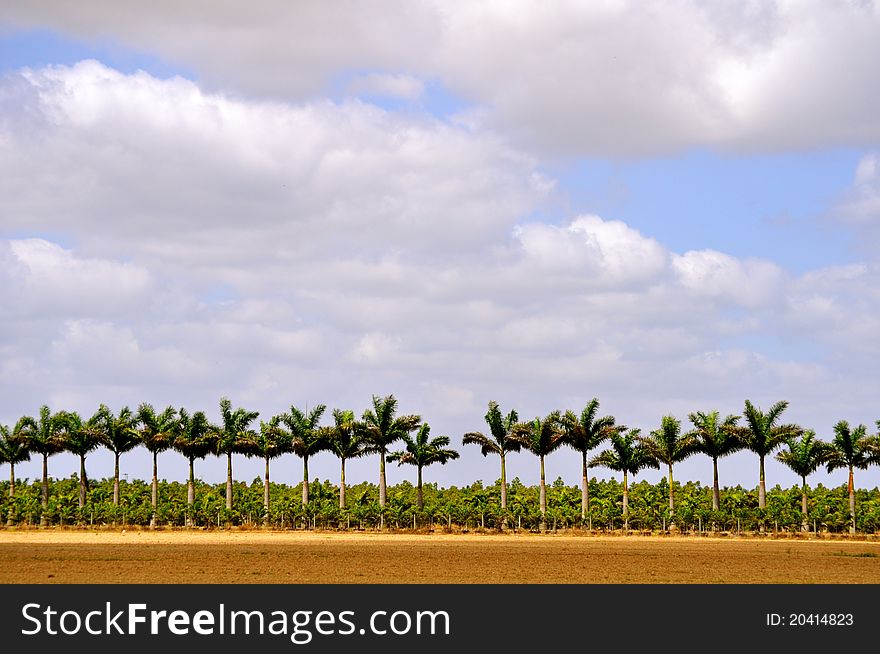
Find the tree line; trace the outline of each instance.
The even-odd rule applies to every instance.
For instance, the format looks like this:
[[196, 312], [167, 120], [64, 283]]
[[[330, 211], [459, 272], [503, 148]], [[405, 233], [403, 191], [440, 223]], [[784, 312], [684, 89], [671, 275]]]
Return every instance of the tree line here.
[[[289, 498], [290, 487], [270, 483], [270, 461], [291, 452], [303, 459], [303, 482], [296, 487], [301, 496], [298, 510], [286, 512], [307, 525], [316, 518], [310, 494], [318, 484], [324, 502], [332, 494], [338, 525], [343, 516], [349, 525], [353, 504], [346, 496], [345, 461], [378, 454], [379, 472], [375, 506], [380, 529], [394, 512], [388, 504], [386, 462], [413, 465], [418, 471], [412, 506], [413, 523], [431, 512], [425, 505], [423, 469], [459, 458], [448, 436], [431, 436], [429, 424], [418, 415], [399, 415], [395, 396], [373, 396], [371, 405], [358, 419], [352, 410], [333, 409], [331, 425], [321, 425], [327, 405], [303, 409], [296, 407], [258, 422], [259, 412], [234, 407], [227, 397], [220, 400], [220, 423], [211, 423], [203, 411], [190, 412], [170, 406], [159, 412], [149, 402], [115, 413], [103, 404], [88, 420], [71, 411], [53, 412], [44, 405], [37, 416], [23, 416], [11, 429], [0, 424], [0, 463], [10, 463], [6, 524], [38, 515], [43, 527], [58, 518], [58, 511], [50, 510], [50, 482], [47, 472], [47, 458], [64, 450], [78, 456], [76, 521], [85, 522], [87, 501], [93, 496], [86, 470], [86, 456], [100, 446], [114, 453], [111, 508], [99, 512], [100, 520], [110, 515], [117, 522], [120, 504], [120, 456], [141, 445], [153, 455], [149, 526], [160, 524], [158, 453], [174, 449], [189, 460], [183, 525], [206, 523], [196, 504], [196, 487], [209, 488], [195, 479], [195, 463], [210, 455], [226, 456], [225, 506], [216, 514], [227, 522], [242, 521], [244, 513], [234, 510], [233, 454], [264, 459], [261, 510], [247, 512], [249, 522], [257, 512], [264, 525], [280, 524], [273, 516], [272, 490]], [[497, 455], [501, 459], [496, 510], [482, 512], [481, 524], [506, 529], [515, 516], [520, 527], [524, 509], [515, 510], [509, 505], [506, 455], [525, 450], [536, 456], [540, 469], [536, 503], [537, 529], [547, 530], [549, 515], [556, 524], [563, 513], [548, 504], [544, 458], [564, 445], [580, 454], [582, 465], [578, 523], [592, 529], [594, 513], [607, 519], [608, 507], [593, 510], [589, 467], [603, 467], [623, 474], [619, 490], [621, 527], [628, 530], [631, 511], [630, 478], [647, 468], [667, 467], [663, 486], [667, 494], [666, 509], [653, 520], [667, 530], [694, 524], [676, 503], [682, 488], [673, 478], [674, 464], [699, 453], [713, 460], [711, 506], [697, 516], [715, 529], [729, 524], [733, 512], [720, 495], [718, 460], [744, 448], [758, 455], [759, 475], [756, 502], [749, 520], [763, 530], [768, 515], [764, 459], [772, 454], [800, 477], [800, 529], [807, 531], [817, 521], [809, 505], [807, 477], [821, 467], [848, 470], [847, 501], [849, 532], [858, 530], [853, 470], [880, 463], [880, 435], [869, 434], [866, 425], [851, 426], [844, 419], [835, 424], [831, 441], [821, 441], [813, 431], [779, 420], [789, 403], [777, 402], [765, 412], [746, 399], [743, 414], [722, 416], [718, 411], [690, 413], [688, 431], [675, 416], [662, 416], [659, 427], [647, 434], [616, 422], [615, 416], [599, 416], [599, 401], [594, 397], [579, 413], [558, 411], [523, 422], [515, 410], [505, 413], [491, 400], [484, 418], [489, 430], [463, 434], [462, 445], [477, 445], [484, 456]], [[37, 455], [43, 459], [39, 508], [16, 499], [15, 466]], [[326, 450], [340, 459], [340, 480], [334, 492], [309, 479], [309, 457]], [[365, 506], [369, 489], [361, 489], [357, 502]], [[650, 521], [640, 515], [636, 520], [643, 525]], [[94, 521], [94, 501], [89, 517]], [[738, 514], [737, 528], [745, 516]], [[390, 449], [399, 442], [403, 449]]]

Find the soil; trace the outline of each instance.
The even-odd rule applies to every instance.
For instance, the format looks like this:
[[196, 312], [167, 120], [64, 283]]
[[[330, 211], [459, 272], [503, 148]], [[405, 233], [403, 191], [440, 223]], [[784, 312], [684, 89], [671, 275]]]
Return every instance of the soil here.
[[833, 540], [778, 540], [735, 538], [615, 536], [353, 533], [228, 531], [102, 531], [62, 530], [0, 530], [0, 583], [551, 583], [725, 583], [880, 583], [880, 542]]

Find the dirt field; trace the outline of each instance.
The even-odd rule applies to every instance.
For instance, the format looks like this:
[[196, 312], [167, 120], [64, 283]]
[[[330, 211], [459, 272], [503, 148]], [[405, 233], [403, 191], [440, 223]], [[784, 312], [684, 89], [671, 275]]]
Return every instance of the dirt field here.
[[517, 535], [456, 535], [350, 534], [286, 532], [183, 532], [1, 531], [0, 536], [0, 583], [873, 583], [880, 583], [880, 542], [770, 540], [719, 538], [598, 537]]

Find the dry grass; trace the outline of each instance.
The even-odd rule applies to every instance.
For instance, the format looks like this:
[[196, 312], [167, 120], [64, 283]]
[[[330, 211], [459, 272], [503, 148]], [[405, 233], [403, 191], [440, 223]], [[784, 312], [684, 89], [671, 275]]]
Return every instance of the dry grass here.
[[880, 583], [880, 542], [740, 539], [728, 538], [529, 535], [473, 535], [228, 531], [141, 531], [0, 531], [0, 583], [794, 583]]

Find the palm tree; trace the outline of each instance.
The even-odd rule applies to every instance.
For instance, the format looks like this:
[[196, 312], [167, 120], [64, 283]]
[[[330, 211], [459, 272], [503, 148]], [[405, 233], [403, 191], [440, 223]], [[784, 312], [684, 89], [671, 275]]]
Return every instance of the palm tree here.
[[829, 444], [815, 438], [815, 432], [807, 429], [799, 439], [793, 437], [786, 439], [785, 443], [789, 449], [780, 452], [776, 455], [776, 459], [788, 467], [802, 479], [802, 531], [808, 531], [808, 489], [806, 478], [815, 471], [821, 465], [827, 461], [833, 449]]
[[310, 456], [327, 449], [327, 444], [319, 428], [319, 423], [326, 409], [326, 405], [320, 404], [310, 411], [306, 408], [305, 412], [292, 405], [289, 412], [280, 416], [290, 432], [291, 442], [291, 450], [303, 459], [303, 472], [302, 505], [304, 510], [308, 508], [309, 498], [309, 474], [308, 465]]
[[681, 433], [681, 421], [672, 416], [662, 416], [660, 429], [652, 431], [649, 437], [642, 437], [641, 441], [652, 457], [668, 466], [668, 485], [669, 501], [668, 506], [670, 526], [674, 526], [674, 510], [673, 465], [691, 456], [699, 451], [699, 444], [694, 436]]
[[749, 400], [745, 400], [744, 416], [747, 424], [736, 431], [745, 447], [759, 456], [759, 508], [764, 509], [766, 505], [766, 492], [764, 462], [766, 456], [782, 445], [786, 439], [801, 435], [802, 429], [798, 426], [793, 424], [777, 425], [779, 417], [788, 406], [788, 402], [784, 400], [774, 403], [766, 413], [753, 405]]
[[334, 409], [332, 414], [334, 419], [334, 426], [322, 429], [323, 437], [328, 449], [340, 459], [341, 463], [339, 508], [344, 510], [346, 506], [345, 464], [347, 459], [359, 458], [365, 454], [366, 443], [363, 438], [363, 430], [361, 424], [357, 422], [353, 411], [347, 410]]
[[61, 434], [64, 428], [62, 417], [58, 413], [52, 414], [48, 406], [44, 405], [40, 407], [39, 418], [24, 416], [19, 420], [14, 429], [14, 438], [23, 442], [29, 451], [39, 453], [42, 457], [42, 472], [41, 495], [42, 510], [41, 515], [41, 526], [46, 526], [48, 522], [47, 514], [48, 508], [48, 457], [64, 450]]
[[698, 412], [689, 414], [689, 418], [695, 429], [690, 433], [697, 441], [698, 451], [710, 457], [713, 463], [713, 511], [720, 511], [720, 496], [718, 472], [718, 459], [742, 448], [743, 444], [737, 435], [737, 422], [740, 416], [728, 415], [721, 421], [719, 411], [713, 411], [708, 413]]
[[850, 521], [850, 533], [854, 534], [856, 530], [855, 511], [854, 476], [854, 468], [866, 469], [869, 463], [872, 440], [867, 433], [867, 426], [860, 424], [855, 429], [851, 429], [847, 421], [841, 419], [834, 427], [835, 436], [831, 442], [831, 448], [826, 461], [828, 473], [837, 469], [844, 468], [848, 469], [848, 486]]
[[81, 510], [85, 507], [88, 488], [88, 481], [85, 464], [87, 455], [101, 444], [98, 437], [98, 429], [88, 422], [83, 420], [77, 412], [61, 412], [60, 416], [63, 423], [62, 440], [66, 450], [78, 456], [80, 460], [79, 491], [78, 505]]
[[502, 416], [497, 402], [491, 400], [488, 404], [488, 411], [484, 418], [490, 429], [490, 437], [486, 436], [480, 432], [469, 432], [464, 435], [462, 441], [463, 445], [474, 444], [479, 446], [484, 457], [491, 453], [500, 455], [501, 465], [501, 493], [502, 529], [506, 527], [507, 521], [507, 491], [505, 458], [507, 453], [520, 451], [521, 445], [516, 439], [512, 438], [512, 429], [518, 422], [518, 413], [512, 409], [506, 416]]
[[100, 442], [114, 454], [114, 471], [113, 504], [118, 507], [120, 494], [120, 469], [119, 465], [120, 455], [131, 450], [140, 443], [137, 428], [137, 419], [129, 407], [123, 407], [116, 417], [106, 405], [101, 404], [97, 412], [89, 421], [97, 431], [97, 436]]
[[429, 440], [430, 427], [427, 423], [423, 423], [417, 432], [414, 438], [405, 433], [402, 437], [406, 450], [396, 451], [388, 455], [388, 461], [397, 462], [399, 466], [405, 463], [415, 465], [417, 469], [417, 507], [420, 512], [423, 508], [423, 494], [422, 473], [423, 467], [436, 463], [445, 465], [448, 461], [458, 459], [460, 455], [455, 450], [447, 449], [450, 444], [450, 438], [446, 436], [438, 436]]
[[541, 517], [540, 528], [543, 532], [546, 528], [546, 512], [545, 457], [554, 451], [564, 443], [565, 434], [561, 426], [561, 416], [559, 411], [554, 411], [543, 419], [536, 417], [532, 421], [515, 425], [512, 431], [512, 438], [520, 443], [520, 445], [539, 457], [540, 465], [540, 489], [539, 493]]
[[608, 438], [612, 432], [626, 430], [624, 426], [615, 426], [615, 420], [614, 416], [597, 417], [599, 402], [597, 398], [592, 398], [579, 416], [571, 411], [566, 411], [562, 419], [562, 423], [565, 431], [565, 443], [581, 454], [582, 460], [582, 477], [581, 518], [582, 522], [591, 524], [589, 504], [588, 454]]
[[[373, 394], [372, 399], [373, 408], [365, 411], [362, 417], [364, 425], [364, 437], [367, 444], [366, 453], [378, 453], [380, 457], [379, 488], [379, 503], [380, 509], [384, 509], [386, 501], [386, 457], [389, 446], [398, 441], [418, 428], [422, 418], [417, 415], [407, 415], [395, 417], [397, 409], [397, 400], [392, 394], [382, 398]], [[384, 519], [380, 516], [380, 522], [384, 523]]]
[[233, 410], [231, 401], [224, 396], [220, 401], [220, 406], [222, 422], [216, 443], [216, 450], [219, 455], [225, 454], [227, 458], [226, 505], [228, 512], [232, 510], [233, 498], [232, 454], [242, 451], [244, 444], [254, 438], [256, 434], [250, 427], [251, 423], [258, 418], [260, 412], [248, 411], [243, 408], [237, 408]]
[[605, 467], [615, 471], [623, 473], [623, 507], [624, 529], [628, 531], [628, 474], [634, 475], [646, 468], [659, 469], [659, 464], [642, 442], [639, 429], [632, 429], [625, 433], [616, 433], [609, 436], [611, 449], [605, 450], [591, 459], [590, 465]]
[[291, 434], [282, 427], [281, 416], [273, 416], [268, 422], [260, 420], [260, 430], [255, 434], [253, 440], [244, 444], [244, 453], [249, 456], [261, 456], [265, 462], [264, 485], [264, 525], [268, 527], [270, 520], [270, 460], [291, 451]]
[[194, 459], [202, 459], [216, 450], [217, 428], [210, 424], [204, 412], [198, 411], [191, 415], [182, 407], [178, 412], [178, 418], [174, 426], [171, 447], [187, 458], [189, 465], [189, 473], [187, 487], [187, 509], [186, 526], [190, 527], [194, 525], [193, 511], [195, 495]]
[[140, 427], [139, 432], [139, 441], [151, 452], [153, 465], [151, 502], [152, 508], [150, 527], [154, 528], [157, 524], [158, 498], [158, 474], [157, 457], [159, 453], [168, 449], [172, 443], [177, 420], [177, 411], [171, 406], [166, 407], [161, 413], [157, 414], [153, 406], [148, 403], [143, 403], [138, 407], [137, 416], [137, 423]]
[[26, 444], [23, 440], [15, 438], [7, 425], [0, 425], [0, 463], [10, 463], [10, 482], [9, 493], [10, 503], [7, 518], [7, 525], [11, 526], [14, 520], [13, 513], [13, 502], [15, 495], [15, 465], [29, 460], [31, 454]]

